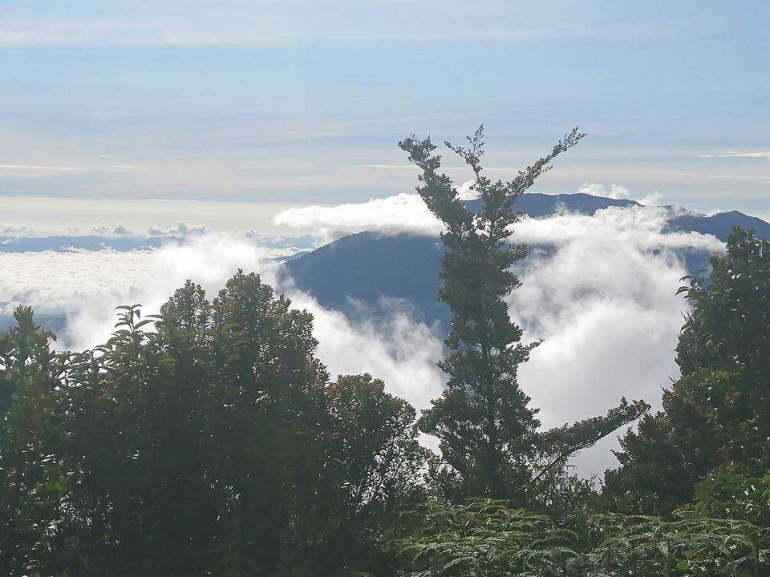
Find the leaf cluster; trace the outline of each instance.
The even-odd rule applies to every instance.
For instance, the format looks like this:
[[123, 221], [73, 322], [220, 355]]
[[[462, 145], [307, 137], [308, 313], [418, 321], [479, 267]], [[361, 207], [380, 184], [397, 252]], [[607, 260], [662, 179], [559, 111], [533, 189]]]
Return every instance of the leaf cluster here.
[[679, 512], [669, 520], [648, 516], [627, 516], [612, 514], [558, 518], [510, 508], [506, 502], [483, 500], [460, 506], [429, 505], [414, 514], [420, 516], [417, 529], [407, 536], [393, 537], [388, 544], [412, 565], [404, 572], [413, 577], [518, 576], [535, 577], [595, 577], [624, 576], [666, 577], [764, 575], [770, 568], [770, 532], [745, 521], [715, 518], [687, 511]]

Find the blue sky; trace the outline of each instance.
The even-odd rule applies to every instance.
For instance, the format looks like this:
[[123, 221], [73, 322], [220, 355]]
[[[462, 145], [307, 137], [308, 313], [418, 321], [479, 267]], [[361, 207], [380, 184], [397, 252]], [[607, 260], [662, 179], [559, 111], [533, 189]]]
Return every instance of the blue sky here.
[[738, 209], [761, 215], [770, 215], [770, 125], [769, 2], [667, 2], [583, 1], [545, 2], [368, 1], [344, 2], [305, 1], [187, 0], [144, 1], [74, 0], [66, 1], [2, 0], [0, 16], [0, 198], [12, 196], [137, 199], [177, 199], [331, 203], [359, 200], [412, 190], [416, 174], [407, 168], [396, 142], [411, 132], [458, 141], [481, 121], [487, 125], [490, 175], [503, 178], [544, 152], [567, 129], [578, 122], [590, 136], [536, 186], [543, 192], [576, 192], [584, 183], [620, 184], [639, 197], [658, 191], [666, 201], [701, 209]]

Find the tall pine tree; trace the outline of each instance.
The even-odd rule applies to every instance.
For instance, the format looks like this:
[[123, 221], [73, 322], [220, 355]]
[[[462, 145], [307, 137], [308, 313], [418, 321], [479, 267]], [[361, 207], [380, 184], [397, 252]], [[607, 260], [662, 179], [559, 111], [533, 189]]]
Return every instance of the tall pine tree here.
[[490, 180], [483, 173], [481, 162], [484, 152], [483, 125], [468, 140], [468, 148], [445, 144], [463, 159], [476, 175], [472, 187], [480, 199], [480, 209], [476, 212], [460, 199], [451, 180], [440, 171], [441, 159], [430, 139], [406, 138], [399, 145], [422, 172], [417, 190], [429, 208], [446, 226], [441, 237], [448, 250], [442, 260], [441, 277], [444, 284], [437, 297], [447, 304], [453, 313], [452, 328], [445, 342], [450, 353], [438, 366], [449, 376], [445, 391], [421, 417], [420, 426], [424, 432], [438, 437], [445, 462], [450, 466], [449, 473], [461, 496], [486, 495], [522, 501], [528, 489], [549, 474], [558, 470], [575, 451], [590, 445], [622, 424], [637, 417], [646, 407], [645, 403], [623, 404], [606, 416], [541, 434], [535, 410], [528, 406], [529, 399], [517, 382], [518, 366], [527, 360], [531, 349], [537, 344], [521, 344], [522, 329], [510, 320], [505, 299], [520, 283], [510, 266], [526, 256], [526, 246], [511, 244], [512, 226], [520, 219], [514, 204], [539, 176], [551, 168], [551, 161], [578, 143], [585, 135], [575, 128], [553, 147], [552, 151], [508, 182]]

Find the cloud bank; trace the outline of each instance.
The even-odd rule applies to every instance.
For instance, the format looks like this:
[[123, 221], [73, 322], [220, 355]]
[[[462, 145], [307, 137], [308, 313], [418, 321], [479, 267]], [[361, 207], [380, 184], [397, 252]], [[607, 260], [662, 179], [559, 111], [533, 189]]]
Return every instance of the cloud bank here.
[[[709, 235], [664, 232], [668, 212], [657, 207], [609, 208], [592, 217], [564, 213], [541, 219], [526, 219], [516, 225], [515, 240], [531, 245], [531, 255], [519, 273], [523, 284], [509, 299], [509, 313], [525, 330], [525, 340], [545, 339], [521, 370], [520, 383], [540, 411], [540, 420], [548, 427], [599, 414], [617, 403], [620, 397], [642, 398], [659, 407], [661, 388], [678, 375], [673, 353], [686, 304], [675, 294], [685, 270], [675, 250], [722, 251], [722, 243]], [[27, 302], [47, 311], [65, 311], [69, 319], [63, 341], [72, 348], [91, 347], [111, 334], [115, 304], [143, 302], [147, 312], [154, 312], [188, 277], [204, 285], [211, 297], [238, 268], [260, 272], [268, 283], [276, 283], [276, 264], [269, 249], [258, 244], [259, 238], [234, 237], [203, 230], [177, 242], [147, 251], [0, 254], [0, 266], [9, 273], [0, 276], [0, 302]], [[441, 339], [427, 327], [414, 321], [405, 310], [393, 307], [385, 323], [353, 322], [341, 313], [323, 308], [310, 296], [287, 285], [278, 288], [289, 295], [296, 306], [313, 311], [320, 356], [333, 374], [368, 372], [386, 381], [387, 389], [423, 409], [441, 392], [443, 377], [434, 364], [442, 357]], [[308, 207], [281, 212], [281, 222], [320, 236], [367, 230], [437, 234], [442, 227], [415, 195], [404, 194], [389, 198], [335, 207]], [[615, 463], [609, 449], [618, 445], [613, 437], [579, 456], [575, 462], [582, 474], [599, 473]]]
[[585, 183], [579, 188], [578, 192], [592, 195], [605, 197], [613, 199], [624, 199], [633, 200], [645, 206], [655, 206], [660, 204], [663, 199], [663, 194], [658, 191], [654, 191], [644, 196], [634, 196], [629, 189], [621, 185], [614, 183], [608, 188], [604, 185], [599, 183]]
[[372, 199], [366, 202], [343, 204], [335, 206], [311, 206], [288, 209], [277, 214], [274, 219], [275, 225], [302, 231], [311, 232], [328, 239], [364, 231], [371, 231], [387, 233], [405, 232], [409, 233], [438, 235], [443, 229], [442, 225], [432, 214], [417, 194], [403, 193], [381, 199]]
[[[154, 250], [120, 252], [107, 250], [67, 252], [33, 252], [0, 254], [0, 266], [6, 274], [0, 275], [0, 314], [9, 314], [15, 303], [31, 304], [41, 313], [67, 315], [66, 328], [60, 336], [59, 346], [74, 349], [90, 348], [105, 341], [112, 332], [116, 318], [115, 305], [141, 303], [145, 314], [154, 314], [173, 292], [189, 278], [201, 284], [211, 298], [239, 268], [260, 273], [266, 282], [276, 285], [275, 249], [261, 246], [248, 239], [206, 232]], [[441, 357], [441, 341], [425, 325], [414, 322], [396, 308], [386, 321], [387, 330], [366, 322], [353, 324], [341, 313], [325, 309], [310, 296], [297, 291], [290, 284], [278, 288], [292, 299], [295, 307], [310, 310], [315, 318], [314, 331], [319, 343], [318, 354], [332, 375], [368, 372], [386, 382], [388, 391], [406, 399], [418, 407], [424, 407], [440, 393], [444, 378], [434, 364]]]
[[[546, 428], [601, 414], [618, 402], [621, 396], [646, 400], [659, 409], [662, 389], [678, 376], [674, 350], [687, 304], [675, 294], [686, 271], [679, 255], [687, 251], [719, 252], [725, 245], [713, 236], [696, 233], [663, 232], [672, 212], [661, 207], [641, 207], [603, 209], [592, 216], [564, 213], [538, 219], [525, 218], [515, 226], [514, 241], [530, 244], [530, 256], [519, 276], [523, 285], [509, 298], [509, 313], [523, 327], [526, 340], [544, 340], [532, 353], [530, 361], [521, 368], [520, 381], [535, 407], [541, 408], [539, 416]], [[339, 222], [347, 232], [370, 230], [384, 233], [411, 232], [434, 235], [440, 230], [440, 223], [428, 212], [410, 209], [418, 202], [416, 195], [401, 196], [332, 208], [310, 207], [281, 215], [283, 225], [295, 224], [308, 231], [314, 226], [330, 235], [340, 234]], [[577, 457], [574, 462], [582, 473], [598, 473], [617, 464], [610, 450], [618, 446], [614, 435]]]
[[[588, 239], [596, 239], [597, 244], [606, 245], [620, 244], [626, 246], [631, 246], [641, 251], [647, 251], [659, 249], [687, 249], [717, 251], [722, 249], [723, 243], [713, 236], [695, 232], [663, 232], [671, 213], [666, 209], [658, 207], [642, 207], [623, 208], [612, 207], [598, 211], [592, 216], [566, 213], [558, 214], [548, 218], [523, 218], [514, 228], [513, 241], [534, 244], [552, 244], [560, 247]], [[592, 260], [598, 260], [592, 256]]]
[[577, 192], [597, 196], [601, 196], [614, 199], [631, 199], [631, 192], [624, 186], [613, 183], [609, 189], [609, 191], [604, 185], [597, 183], [584, 183]]
[[[659, 207], [637, 207], [626, 209], [612, 207], [598, 212], [594, 217], [564, 213], [545, 218], [534, 219], [525, 217], [514, 228], [514, 240], [518, 242], [539, 243], [562, 243], [609, 229], [621, 235], [621, 241], [636, 244], [645, 249], [660, 248], [688, 248], [708, 250], [719, 250], [722, 244], [712, 236], [695, 233], [662, 233], [668, 219], [672, 216], [670, 209]], [[274, 216], [276, 225], [313, 234], [329, 239], [365, 231], [387, 234], [404, 233], [438, 235], [443, 229], [443, 225], [427, 208], [417, 194], [403, 193], [389, 197], [333, 206], [310, 206], [285, 210]], [[465, 183], [458, 190], [471, 197], [470, 183]]]
[[[659, 410], [662, 390], [679, 373], [673, 354], [687, 304], [675, 293], [686, 270], [672, 249], [691, 248], [718, 251], [723, 245], [712, 237], [660, 233], [662, 221], [656, 211], [633, 209], [607, 209], [595, 217], [567, 216], [522, 223], [520, 237], [555, 246], [555, 252], [532, 251], [531, 261], [520, 275], [522, 285], [509, 299], [509, 313], [522, 326], [526, 339], [544, 339], [520, 371], [520, 385], [531, 396], [533, 405], [541, 408], [540, 419], [547, 428], [601, 414], [618, 402], [622, 395], [630, 399], [644, 399]], [[573, 463], [583, 472], [600, 472], [616, 463], [609, 450], [619, 448], [615, 434], [577, 456]]]

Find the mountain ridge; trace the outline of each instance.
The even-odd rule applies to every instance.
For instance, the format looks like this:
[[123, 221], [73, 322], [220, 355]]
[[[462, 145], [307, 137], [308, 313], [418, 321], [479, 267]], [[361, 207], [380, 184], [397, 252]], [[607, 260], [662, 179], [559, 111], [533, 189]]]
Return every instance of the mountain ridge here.
[[[281, 266], [279, 280], [292, 283], [296, 288], [313, 296], [322, 306], [343, 312], [353, 320], [364, 320], [366, 315], [378, 316], [385, 313], [383, 301], [397, 299], [411, 311], [412, 317], [427, 323], [448, 323], [450, 316], [446, 306], [435, 299], [441, 285], [439, 277], [440, 259], [445, 250], [439, 238], [411, 233], [392, 234], [369, 232], [362, 232], [345, 236], [306, 254], [286, 262]], [[516, 200], [520, 212], [534, 218], [542, 218], [562, 211], [592, 216], [598, 211], [612, 207], [626, 208], [643, 206], [634, 200], [602, 197], [582, 193], [551, 195], [540, 193], [526, 193]], [[713, 235], [723, 241], [735, 225], [754, 229], [759, 237], [770, 239], [770, 223], [736, 211], [707, 215], [677, 207], [668, 209], [676, 213], [667, 223], [664, 232], [697, 232]], [[707, 267], [710, 254], [704, 251], [683, 250], [680, 254], [689, 272], [696, 272]], [[480, 207], [480, 199], [465, 203], [473, 211]]]

